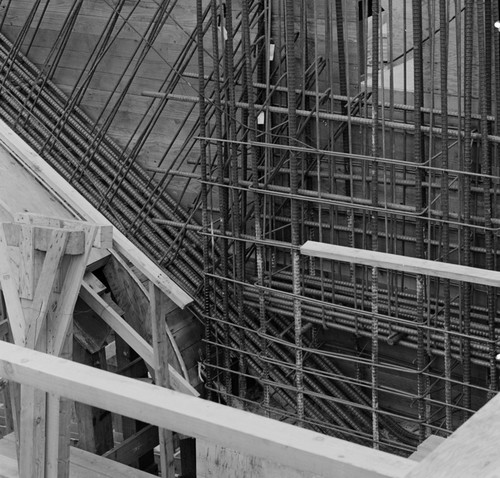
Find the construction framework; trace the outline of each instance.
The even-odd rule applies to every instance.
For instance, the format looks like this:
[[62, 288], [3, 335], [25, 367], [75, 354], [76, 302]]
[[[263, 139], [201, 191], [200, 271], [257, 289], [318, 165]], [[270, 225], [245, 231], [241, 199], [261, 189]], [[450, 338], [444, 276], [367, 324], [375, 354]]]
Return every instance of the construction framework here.
[[195, 299], [191, 309], [205, 326], [205, 348], [200, 359], [207, 398], [397, 454], [408, 455], [430, 434], [447, 436], [498, 392], [498, 287], [433, 274], [300, 256], [300, 247], [309, 240], [436, 262], [436, 270], [448, 263], [492, 271], [498, 270], [500, 101], [500, 36], [493, 23], [500, 18], [497, 0], [335, 0], [197, 0], [196, 4], [179, 0], [58, 0], [4, 0], [0, 31], [0, 117], [25, 139], [42, 157]]

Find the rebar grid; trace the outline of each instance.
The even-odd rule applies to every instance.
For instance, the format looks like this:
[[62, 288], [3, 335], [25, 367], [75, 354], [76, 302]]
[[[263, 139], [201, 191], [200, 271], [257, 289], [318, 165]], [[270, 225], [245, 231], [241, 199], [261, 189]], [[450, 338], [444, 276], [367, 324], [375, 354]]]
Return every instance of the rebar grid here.
[[[35, 1], [13, 43], [0, 37], [1, 115], [43, 156], [178, 281], [197, 300], [194, 309], [206, 326], [205, 340], [206, 390], [209, 398], [396, 453], [408, 454], [431, 433], [448, 435], [498, 390], [499, 291], [492, 288], [299, 256], [298, 247], [308, 239], [429, 259], [497, 270], [499, 218], [499, 167], [496, 158], [500, 137], [498, 120], [500, 83], [500, 34], [492, 27], [499, 8], [496, 1], [342, 0], [224, 0], [196, 1], [197, 24], [174, 64], [164, 59], [166, 75], [154, 92], [144, 92], [147, 108], [141, 121], [130, 127], [129, 138], [118, 144], [111, 140], [128, 96], [140, 82], [141, 68], [153, 52], [161, 56], [161, 32], [183, 1], [151, 2], [147, 32], [139, 33], [134, 24], [139, 2], [102, 2], [110, 8], [101, 33], [71, 91], [64, 93], [55, 86], [62, 61], [82, 12], [95, 0], [69, 0], [57, 43], [36, 67], [26, 59], [52, 11], [51, 1]], [[96, 118], [83, 114], [91, 87], [126, 25], [139, 41]], [[187, 106], [179, 128], [164, 142], [161, 157], [152, 168], [145, 158], [149, 140], [178, 103]], [[2, 21], [13, 11], [16, 2], [7, 2]], [[192, 88], [193, 94], [185, 94], [181, 86]]]

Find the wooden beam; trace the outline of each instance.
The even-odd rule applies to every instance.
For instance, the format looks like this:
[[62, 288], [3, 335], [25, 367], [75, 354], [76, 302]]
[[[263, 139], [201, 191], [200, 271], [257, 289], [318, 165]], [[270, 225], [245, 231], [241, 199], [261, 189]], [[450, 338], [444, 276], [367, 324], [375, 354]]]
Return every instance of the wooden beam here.
[[59, 454], [59, 433], [61, 424], [60, 421], [60, 397], [52, 394], [47, 394], [46, 431], [46, 448], [45, 471], [44, 478], [57, 478], [59, 465], [58, 466]]
[[86, 269], [87, 271], [92, 272], [106, 265], [111, 255], [108, 249], [100, 249], [93, 247], [89, 256], [89, 257]]
[[[41, 330], [46, 325], [46, 318], [49, 307], [54, 304], [49, 300], [58, 279], [60, 267], [69, 236], [68, 232], [61, 229], [54, 229], [50, 245], [47, 251], [36, 287], [33, 299], [25, 314], [26, 326], [26, 345], [31, 348], [35, 347], [38, 338]], [[24, 257], [21, 263], [24, 263]]]
[[296, 470], [282, 463], [278, 463], [274, 461], [262, 459], [248, 454], [241, 453], [229, 448], [225, 447], [203, 440], [197, 440], [196, 459], [196, 472], [192, 478], [210, 478], [214, 477], [221, 478], [247, 477], [256, 478], [325, 478], [325, 476], [303, 471]]
[[72, 316], [84, 274], [89, 254], [95, 237], [96, 227], [92, 225], [86, 225], [85, 223], [81, 226], [85, 235], [85, 252], [78, 256], [71, 256], [68, 268], [55, 313], [51, 320], [48, 321], [47, 340], [47, 351], [55, 355], [60, 355], [65, 344], [72, 320]]
[[244, 453], [286, 464], [297, 469], [326, 476], [340, 476], [352, 478], [384, 477], [401, 478], [414, 468], [416, 463], [410, 460], [341, 440], [260, 416], [110, 373], [7, 343], [0, 343], [0, 374], [11, 380], [26, 384], [79, 401], [187, 435], [208, 440]]
[[126, 465], [129, 465], [136, 461], [159, 444], [159, 439], [158, 428], [152, 425], [148, 425], [137, 432], [112, 449], [105, 453], [103, 457], [116, 461]]
[[[87, 284], [84, 281], [80, 290], [80, 296], [102, 319], [106, 323], [154, 370], [154, 356], [153, 347], [149, 344], [121, 317]], [[173, 388], [178, 391], [195, 396], [199, 395], [197, 391], [169, 364], [169, 370]]]
[[[48, 189], [63, 202], [71, 206], [76, 212], [87, 220], [100, 224], [112, 225], [109, 221], [98, 211], [45, 161], [4, 122], [0, 120], [0, 143]], [[162, 270], [117, 229], [113, 227], [113, 248], [122, 255], [126, 257], [173, 301], [182, 309], [192, 302], [191, 297], [181, 288]]]
[[[50, 217], [45, 215], [33, 213], [16, 213], [14, 216], [14, 221], [23, 224], [29, 224], [37, 226], [68, 229], [69, 230], [80, 230], [83, 221], [64, 219], [65, 218]], [[112, 248], [112, 241], [113, 227], [109, 224], [104, 224], [102, 225], [97, 225], [96, 235], [94, 239], [93, 247], [100, 249]]]
[[[16, 247], [20, 247], [25, 254], [27, 258], [31, 258], [31, 269], [33, 269], [32, 263], [33, 261], [33, 250], [43, 251], [47, 251], [51, 244], [52, 236], [53, 232], [62, 229], [60, 228], [31, 226], [27, 226], [22, 224], [9, 223], [5, 223], [4, 227], [8, 246]], [[68, 239], [64, 253], [68, 255], [81, 255], [84, 251], [84, 233], [81, 231], [67, 231], [69, 234]], [[32, 237], [28, 236], [28, 231], [33, 231]]]
[[[150, 281], [150, 304], [153, 338], [155, 381], [156, 385], [167, 388], [171, 388], [168, 359], [168, 344], [169, 340], [166, 333], [165, 310], [165, 298], [160, 290]], [[159, 428], [160, 448], [160, 465], [162, 478], [175, 478], [175, 467], [173, 437], [171, 430]]]
[[[90, 406], [79, 402], [75, 402], [75, 409], [77, 418], [79, 435], [78, 448], [101, 455], [114, 447], [112, 417], [109, 411]], [[102, 369], [107, 371], [107, 364], [104, 349], [92, 354], [79, 344], [77, 340], [73, 341], [73, 361]]]
[[[113, 258], [104, 269], [104, 273], [108, 281], [109, 285], [117, 300], [123, 304], [129, 303], [128, 311], [125, 315], [126, 320], [133, 325], [139, 323], [141, 328], [135, 327], [143, 337], [148, 338], [152, 333], [150, 320], [145, 319], [150, 317], [150, 301], [149, 292], [123, 258], [113, 250], [110, 251]], [[175, 354], [175, 359], [184, 378], [189, 381], [189, 375], [184, 360], [177, 343], [166, 323], [166, 330], [170, 343], [171, 363], [173, 363], [174, 358], [171, 353]], [[130, 322], [131, 314], [135, 314], [137, 318], [134, 322]], [[127, 294], [128, 302], [123, 296]], [[120, 292], [121, 289], [124, 293]]]
[[425, 478], [429, 477], [450, 478], [467, 478], [471, 477], [492, 478], [498, 478], [500, 467], [499, 445], [500, 441], [500, 393], [480, 409], [450, 436], [437, 447], [412, 470], [408, 473], [407, 478]]
[[300, 248], [301, 254], [320, 258], [365, 265], [382, 268], [432, 276], [459, 281], [463, 281], [495, 287], [500, 287], [500, 272], [452, 264], [409, 257], [393, 254], [340, 246], [312, 241], [308, 241]]
[[45, 470], [46, 428], [46, 393], [38, 387], [33, 387], [27, 384], [21, 384], [21, 402], [20, 427], [19, 468], [19, 473], [21, 477], [39, 478], [44, 478]]
[[[21, 225], [5, 224], [4, 229], [6, 233], [7, 245], [10, 246], [14, 245], [19, 247], [23, 259], [19, 265], [19, 297], [32, 300], [35, 287], [35, 268], [34, 264], [35, 258], [35, 248], [37, 248], [35, 242], [35, 231], [30, 226]], [[17, 244], [10, 243], [8, 230], [13, 226], [17, 232]]]
[[83, 280], [98, 294], [100, 294], [106, 290], [106, 286], [91, 272], [87, 271], [84, 276]]
[[18, 345], [24, 345], [26, 340], [26, 325], [22, 305], [18, 293], [18, 286], [13, 273], [8, 250], [3, 224], [0, 224], [0, 283], [2, 290], [8, 315], [10, 325], [14, 342]]

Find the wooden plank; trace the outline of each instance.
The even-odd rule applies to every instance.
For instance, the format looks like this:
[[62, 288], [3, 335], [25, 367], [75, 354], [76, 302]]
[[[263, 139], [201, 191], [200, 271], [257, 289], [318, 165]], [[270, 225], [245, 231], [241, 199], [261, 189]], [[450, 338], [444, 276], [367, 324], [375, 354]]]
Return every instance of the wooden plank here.
[[[69, 478], [70, 466], [70, 458], [71, 426], [73, 410], [73, 402], [63, 396], [59, 397], [54, 394], [47, 394], [48, 405], [51, 400], [57, 401], [59, 407], [52, 403], [55, 413], [59, 413], [59, 435], [55, 441], [58, 445], [57, 460], [57, 478]], [[73, 352], [73, 334], [70, 328], [60, 356], [65, 359], [72, 360]], [[48, 406], [47, 407], [47, 415], [50, 411]], [[50, 419], [49, 415], [47, 418]]]
[[75, 305], [74, 313], [73, 330], [75, 339], [90, 353], [94, 354], [100, 351], [105, 345], [111, 331], [111, 328], [91, 309], [88, 306], [80, 297]]
[[129, 465], [136, 461], [146, 453], [158, 445], [159, 439], [158, 428], [152, 425], [148, 425], [131, 436], [115, 447], [104, 454], [103, 457], [128, 465]]
[[87, 264], [86, 270], [89, 272], [93, 272], [102, 267], [105, 266], [109, 259], [110, 253], [108, 249], [102, 249], [93, 247], [90, 254]]
[[0, 393], [3, 397], [2, 399], [5, 416], [5, 430], [4, 434], [8, 434], [14, 431], [15, 427], [15, 406], [13, 407], [11, 403], [11, 391], [10, 391], [12, 384], [2, 378], [0, 381]]
[[450, 436], [439, 445], [408, 474], [407, 478], [421, 478], [435, 476], [441, 478], [467, 478], [471, 477], [494, 478], [499, 477], [500, 463], [500, 455], [498, 451], [498, 444], [500, 440], [500, 394], [496, 396], [480, 409]]
[[285, 464], [281, 464], [271, 460], [263, 460], [251, 455], [243, 454], [229, 448], [222, 447], [204, 440], [197, 440], [197, 453], [196, 457], [197, 469], [196, 478], [232, 478], [236, 476], [239, 478], [265, 478], [269, 477], [278, 478], [326, 478], [332, 475], [320, 475], [293, 469]]
[[[80, 297], [132, 348], [133, 348], [150, 367], [154, 369], [154, 358], [153, 347], [149, 344], [121, 317], [97, 294], [84, 282], [80, 291]], [[199, 395], [197, 391], [169, 364], [169, 370], [173, 388], [178, 391], [195, 396]]]
[[[21, 255], [23, 259], [20, 263], [19, 270], [19, 297], [32, 300], [35, 287], [34, 275], [35, 269], [34, 265], [35, 243], [34, 231], [33, 228], [25, 225], [17, 226], [19, 243], [15, 245], [19, 247]], [[7, 245], [12, 246], [9, 242], [9, 235], [6, 233]], [[8, 226], [6, 225], [4, 230], [8, 231]]]
[[[155, 382], [158, 386], [162, 387], [171, 388], [168, 358], [168, 348], [169, 340], [166, 333], [165, 310], [165, 298], [159, 289], [151, 282], [149, 291], [153, 339]], [[161, 428], [159, 429], [160, 453], [160, 466], [162, 478], [175, 478], [174, 449], [172, 431]]]
[[[24, 224], [30, 224], [38, 226], [75, 230], [79, 230], [84, 221], [72, 220], [64, 218], [51, 217], [42, 214], [30, 213], [16, 213], [14, 216], [14, 221]], [[112, 239], [113, 227], [109, 224], [104, 225], [97, 225], [96, 235], [94, 239], [93, 247], [100, 249], [112, 248]]]
[[13, 458], [5, 457], [0, 449], [0, 478], [19, 478], [18, 469], [18, 465], [17, 461]]
[[[105, 275], [116, 298], [127, 310], [125, 316], [129, 323], [149, 342], [152, 336], [150, 313], [150, 298], [147, 290], [133, 271], [122, 257], [115, 252], [111, 251], [113, 258], [108, 264], [104, 271]], [[169, 358], [169, 362], [188, 380], [187, 368], [176, 340], [166, 324], [168, 338], [170, 339]], [[190, 317], [193, 317], [187, 310], [182, 311]], [[168, 299], [169, 303], [180, 309]]]
[[371, 266], [387, 269], [396, 270], [418, 274], [429, 275], [457, 281], [463, 281], [495, 287], [500, 287], [500, 272], [458, 265], [379, 252], [322, 243], [312, 241], [308, 241], [300, 248], [301, 254], [321, 258]]
[[[295, 469], [328, 476], [344, 476], [353, 478], [384, 477], [403, 477], [417, 465], [413, 461], [280, 422], [160, 387], [88, 367], [83, 365], [7, 343], [0, 343], [0, 376], [80, 401], [190, 436], [201, 438], [244, 453], [286, 464]], [[500, 396], [490, 402], [498, 409]], [[496, 445], [498, 439], [491, 442]]]
[[86, 284], [90, 287], [98, 294], [100, 294], [106, 290], [106, 286], [91, 272], [87, 271], [84, 275], [83, 279]]
[[10, 382], [9, 385], [10, 398], [14, 428], [15, 441], [16, 447], [16, 455], [19, 463], [20, 457], [20, 445], [21, 411], [20, 413], [21, 405], [21, 384], [14, 382]]
[[19, 466], [20, 476], [25, 477], [40, 478], [44, 478], [45, 468], [46, 426], [46, 393], [38, 388], [33, 387], [26, 384], [21, 384], [21, 408], [22, 412], [20, 416], [20, 445]]
[[55, 201], [52, 195], [21, 164], [11, 157], [9, 153], [4, 147], [0, 146], [0, 172], [1, 184], [0, 205], [2, 221], [11, 222], [15, 213], [23, 211], [39, 212], [53, 216], [62, 217], [70, 219], [76, 217], [67, 210], [60, 201]]
[[[77, 417], [79, 438], [78, 443], [78, 448], [101, 455], [114, 447], [113, 436], [113, 430], [111, 412], [90, 406], [79, 402], [75, 402], [75, 408]], [[107, 370], [106, 358], [103, 349], [99, 352], [92, 354], [86, 350], [75, 340], [74, 345], [73, 361], [90, 366], [94, 366], [102, 369]]]
[[71, 256], [71, 260], [64, 282], [61, 292], [61, 296], [52, 319], [48, 321], [47, 342], [47, 346], [49, 353], [60, 356], [72, 322], [72, 316], [78, 294], [82, 281], [89, 254], [95, 237], [96, 229], [94, 225], [81, 225], [85, 235], [85, 252], [78, 256]]
[[416, 451], [409, 456], [409, 458], [415, 461], [420, 462], [425, 458], [445, 440], [445, 438], [440, 436], [430, 434], [430, 436], [426, 438], [423, 442], [419, 444]]
[[[28, 246], [22, 244], [24, 240], [25, 244], [29, 240], [23, 232], [23, 230], [33, 230], [33, 235], [31, 247], [39, 251], [47, 251], [51, 244], [52, 233], [60, 228], [46, 227], [33, 227], [12, 223], [5, 223], [4, 227], [6, 235], [7, 245], [14, 247], [20, 247], [23, 249]], [[66, 245], [65, 254], [72, 255], [81, 255], [84, 251], [84, 235], [82, 231], [69, 231], [68, 241]], [[33, 254], [31, 254], [31, 260], [33, 260]], [[25, 253], [31, 252], [26, 250]]]
[[[68, 183], [59, 175], [28, 145], [4, 122], [0, 120], [0, 143], [22, 164], [51, 191], [64, 202], [69, 204], [87, 220], [100, 224], [112, 224]], [[190, 304], [192, 300], [187, 293], [183, 290], [173, 281], [150, 259], [117, 229], [113, 227], [113, 248], [128, 259], [170, 298], [180, 307], [183, 308]]]
[[3, 224], [0, 224], [0, 283], [4, 297], [10, 325], [14, 342], [19, 345], [24, 345], [26, 338], [26, 327], [24, 314], [18, 292], [18, 287], [11, 269], [11, 266]]
[[129, 467], [125, 465], [79, 449], [71, 447], [71, 478], [151, 478], [151, 474], [135, 469]]
[[45, 478], [58, 478], [59, 443], [60, 417], [60, 397], [52, 394], [47, 394], [46, 432], [46, 446], [45, 469]]
[[[68, 232], [61, 229], [54, 229], [52, 233], [51, 241], [45, 257], [36, 288], [33, 300], [25, 314], [26, 326], [26, 345], [34, 349], [41, 330], [45, 325], [47, 312], [53, 304], [50, 299], [52, 292], [57, 281], [61, 263], [69, 236]], [[21, 250], [21, 265], [25, 262], [26, 258]]]

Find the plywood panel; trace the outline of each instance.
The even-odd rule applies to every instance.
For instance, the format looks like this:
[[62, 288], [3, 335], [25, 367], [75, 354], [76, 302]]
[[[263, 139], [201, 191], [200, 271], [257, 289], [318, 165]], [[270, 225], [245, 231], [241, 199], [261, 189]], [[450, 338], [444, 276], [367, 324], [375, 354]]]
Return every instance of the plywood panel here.
[[[58, 201], [17, 162], [4, 148], [0, 146], [0, 208], [5, 211], [5, 220], [11, 220], [15, 213], [26, 212], [38, 213], [50, 216], [68, 219], [77, 219]], [[25, 193], [29, 190], [29, 194]]]
[[197, 478], [271, 478], [325, 478], [327, 477], [296, 470], [287, 466], [270, 461], [251, 456], [244, 455], [228, 448], [212, 444], [202, 440], [197, 440], [196, 444], [197, 462]]

